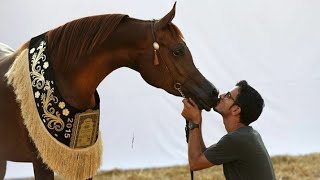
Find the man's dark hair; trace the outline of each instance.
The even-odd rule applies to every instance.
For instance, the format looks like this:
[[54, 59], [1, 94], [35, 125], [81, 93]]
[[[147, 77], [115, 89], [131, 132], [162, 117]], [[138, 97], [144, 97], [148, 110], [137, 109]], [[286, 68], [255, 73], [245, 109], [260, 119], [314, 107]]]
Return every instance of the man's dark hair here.
[[264, 107], [264, 101], [260, 94], [244, 80], [242, 80], [235, 85], [239, 87], [239, 93], [237, 97], [236, 96], [235, 104], [236, 104], [241, 107], [240, 118], [240, 122], [243, 124], [248, 126], [251, 123], [257, 120], [260, 115], [261, 114]]

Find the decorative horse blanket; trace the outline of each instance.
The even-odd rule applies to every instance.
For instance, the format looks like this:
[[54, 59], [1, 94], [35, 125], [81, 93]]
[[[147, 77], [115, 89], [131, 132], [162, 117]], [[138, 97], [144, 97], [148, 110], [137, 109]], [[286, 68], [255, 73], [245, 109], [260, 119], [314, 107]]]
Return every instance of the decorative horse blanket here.
[[45, 34], [31, 39], [29, 46], [29, 67], [30, 75], [34, 97], [37, 107], [38, 112], [43, 124], [51, 135], [60, 142], [72, 148], [81, 148], [90, 146], [96, 142], [98, 129], [99, 117], [99, 104], [100, 100], [97, 92], [95, 93], [97, 105], [91, 110], [84, 112], [73, 107], [64, 101], [55, 84], [53, 69], [50, 65], [49, 58], [46, 51], [46, 47]]
[[50, 65], [50, 60], [46, 51], [46, 39], [45, 34], [43, 34], [30, 40], [29, 49], [25, 49], [16, 59], [12, 66], [7, 73], [8, 83], [12, 85], [16, 94], [18, 102], [20, 102], [23, 119], [30, 136], [34, 142], [44, 163], [55, 172], [67, 179], [72, 179], [76, 180], [87, 179], [94, 176], [101, 163], [101, 157], [102, 145], [99, 133], [99, 96], [97, 92], [95, 94], [97, 105], [92, 109], [84, 111], [78, 110], [67, 103], [62, 97], [55, 84], [54, 78], [53, 69]]

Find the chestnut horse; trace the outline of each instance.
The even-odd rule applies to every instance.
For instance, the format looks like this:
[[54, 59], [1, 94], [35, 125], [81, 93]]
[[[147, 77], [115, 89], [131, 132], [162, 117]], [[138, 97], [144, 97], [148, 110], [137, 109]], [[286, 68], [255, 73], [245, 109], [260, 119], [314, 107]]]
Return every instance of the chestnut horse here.
[[[216, 104], [218, 97], [218, 91], [198, 70], [195, 66], [190, 52], [179, 29], [171, 22], [175, 15], [175, 4], [171, 11], [159, 20], [148, 21], [131, 18], [125, 15], [102, 15], [82, 18], [68, 23], [55, 29], [48, 31], [46, 35], [47, 41], [47, 48], [53, 68], [55, 82], [64, 100], [75, 108], [83, 110], [95, 107], [96, 103], [95, 93], [98, 86], [105, 77], [113, 71], [122, 67], [128, 67], [140, 73], [142, 77], [148, 84], [164, 90], [173, 95], [193, 98], [201, 109], [209, 111]], [[50, 167], [41, 155], [37, 145], [26, 127], [21, 110], [22, 101], [17, 100], [14, 87], [8, 81], [6, 74], [23, 51], [29, 48], [30, 40], [14, 52], [9, 50], [0, 52], [0, 148], [0, 179], [4, 179], [7, 161], [22, 162], [32, 162], [36, 180], [54, 179], [54, 168]], [[118, 20], [114, 19], [117, 23], [104, 22], [105, 17], [121, 16]], [[107, 26], [115, 26], [107, 32]], [[64, 166], [66, 162], [61, 162], [60, 166]], [[90, 176], [84, 178], [93, 178]]]

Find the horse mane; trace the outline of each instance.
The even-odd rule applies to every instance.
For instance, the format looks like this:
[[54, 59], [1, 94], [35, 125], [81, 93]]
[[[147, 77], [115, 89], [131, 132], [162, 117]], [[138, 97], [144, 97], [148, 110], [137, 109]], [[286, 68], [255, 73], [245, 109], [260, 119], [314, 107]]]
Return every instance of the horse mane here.
[[99, 47], [108, 37], [116, 28], [124, 17], [128, 17], [127, 15], [119, 14], [107, 14], [105, 15], [91, 16], [75, 20], [65, 24], [55, 29], [48, 31], [47, 35], [48, 47], [48, 53], [52, 62], [52, 63], [65, 70], [72, 64], [76, 64], [78, 60], [82, 57], [90, 55], [94, 49]]
[[184, 39], [184, 37], [182, 33], [178, 27], [174, 24], [173, 23], [169, 23], [169, 27], [168, 25], [170, 32], [171, 30], [171, 34], [172, 32], [174, 36], [175, 34], [175, 38], [177, 36], [183, 39]]

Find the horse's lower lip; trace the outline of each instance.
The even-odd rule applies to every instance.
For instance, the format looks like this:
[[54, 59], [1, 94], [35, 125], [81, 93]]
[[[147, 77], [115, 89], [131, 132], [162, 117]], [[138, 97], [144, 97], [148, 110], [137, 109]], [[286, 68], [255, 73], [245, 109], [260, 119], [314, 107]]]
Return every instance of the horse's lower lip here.
[[205, 109], [206, 111], [210, 111], [211, 109], [211, 107], [209, 106], [204, 102], [200, 99], [199, 99], [197, 104], [199, 104], [199, 106], [201, 109]]
[[205, 108], [204, 109], [209, 112], [211, 109], [211, 107], [210, 107], [206, 105], [205, 104]]

